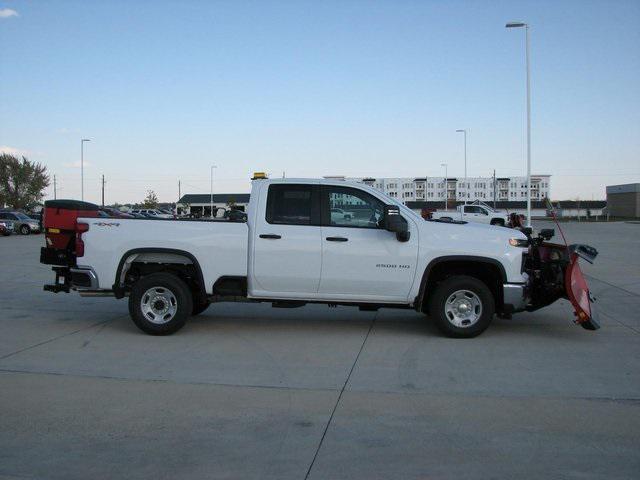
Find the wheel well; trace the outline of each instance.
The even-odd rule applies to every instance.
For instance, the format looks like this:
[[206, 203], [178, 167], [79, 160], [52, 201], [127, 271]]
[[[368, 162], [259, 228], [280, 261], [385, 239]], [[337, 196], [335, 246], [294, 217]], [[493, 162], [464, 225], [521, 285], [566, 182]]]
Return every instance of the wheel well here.
[[505, 221], [502, 219], [494, 219], [489, 223], [492, 225], [505, 225]]
[[424, 313], [427, 311], [430, 297], [439, 283], [449, 277], [457, 275], [467, 275], [478, 279], [487, 285], [493, 295], [497, 312], [502, 309], [503, 302], [502, 285], [504, 281], [504, 274], [500, 267], [492, 262], [484, 260], [468, 259], [451, 259], [453, 260], [436, 261], [428, 266], [425, 272], [421, 288], [419, 305]]
[[125, 253], [119, 264], [113, 289], [116, 297], [121, 298], [137, 280], [152, 273], [163, 272], [172, 274], [183, 280], [194, 294], [194, 298], [206, 297], [206, 291], [201, 270], [197, 261], [190, 253], [169, 249], [139, 249]]

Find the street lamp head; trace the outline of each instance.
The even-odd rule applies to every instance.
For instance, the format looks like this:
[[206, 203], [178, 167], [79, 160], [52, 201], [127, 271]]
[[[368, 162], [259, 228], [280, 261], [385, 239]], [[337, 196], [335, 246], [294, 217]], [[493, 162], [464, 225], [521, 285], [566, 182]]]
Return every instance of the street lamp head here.
[[512, 21], [514, 22], [509, 22], [504, 26], [507, 28], [520, 28], [529, 26], [526, 23], [518, 21]]
[[466, 130], [464, 129], [457, 129], [456, 132], [462, 133], [466, 133]]
[[441, 164], [442, 167], [445, 167], [449, 164], [444, 163]]

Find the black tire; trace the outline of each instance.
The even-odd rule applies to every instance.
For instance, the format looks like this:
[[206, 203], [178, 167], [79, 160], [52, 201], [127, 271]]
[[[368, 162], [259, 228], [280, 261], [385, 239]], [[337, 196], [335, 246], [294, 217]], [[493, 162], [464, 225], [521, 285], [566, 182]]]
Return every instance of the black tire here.
[[504, 220], [498, 219], [497, 220], [493, 220], [489, 223], [492, 225], [504, 227], [505, 225], [505, 224]]
[[209, 307], [210, 303], [207, 301], [197, 301], [199, 302], [194, 301], [193, 304], [192, 312], [192, 316], [194, 316], [198, 315], [203, 312]]
[[[172, 274], [161, 272], [144, 276], [133, 285], [129, 297], [129, 313], [136, 326], [144, 332], [151, 335], [169, 335], [183, 327], [193, 311], [193, 299], [191, 291], [184, 281]], [[143, 296], [145, 297], [147, 309], [152, 306], [160, 311], [164, 307], [172, 308], [169, 304], [173, 305], [173, 316], [166, 320], [159, 314], [143, 310]], [[153, 298], [158, 298], [158, 304], [152, 304]], [[157, 292], [149, 293], [153, 289], [158, 289]], [[163, 296], [173, 297], [168, 300]], [[155, 293], [157, 297], [149, 297]], [[171, 314], [171, 309], [167, 314]]]
[[451, 222], [454, 220], [450, 217], [441, 217], [440, 220], [444, 222]]
[[20, 233], [23, 235], [29, 235], [31, 231], [29, 226], [23, 224], [20, 228]]
[[[485, 283], [474, 277], [461, 275], [450, 277], [439, 283], [429, 300], [429, 315], [434, 321], [441, 332], [450, 337], [457, 338], [470, 338], [479, 335], [490, 325], [495, 311], [495, 303], [492, 293]], [[477, 299], [480, 303], [479, 317], [474, 323], [471, 319], [468, 326], [454, 324], [456, 318], [452, 312], [447, 310], [447, 300], [457, 292], [466, 291], [474, 295], [473, 300]], [[464, 297], [465, 294], [458, 294]], [[453, 303], [448, 307], [452, 308]]]

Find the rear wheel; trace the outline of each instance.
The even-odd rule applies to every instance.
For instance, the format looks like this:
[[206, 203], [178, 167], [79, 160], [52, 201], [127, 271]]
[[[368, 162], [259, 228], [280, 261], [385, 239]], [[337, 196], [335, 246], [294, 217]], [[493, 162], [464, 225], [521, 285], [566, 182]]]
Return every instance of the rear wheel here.
[[167, 335], [175, 332], [183, 327], [193, 310], [193, 301], [191, 292], [186, 284], [178, 277], [168, 273], [161, 272], [144, 276], [133, 285], [129, 298], [129, 312], [134, 323], [144, 332], [153, 335]]
[[29, 235], [30, 233], [30, 228], [28, 225], [24, 225], [24, 223], [20, 228], [20, 233], [24, 235]]
[[474, 277], [460, 275], [447, 278], [437, 286], [429, 302], [429, 314], [441, 331], [448, 336], [458, 338], [468, 338], [477, 336], [485, 330], [490, 324], [495, 311], [495, 302], [491, 292], [484, 282]]

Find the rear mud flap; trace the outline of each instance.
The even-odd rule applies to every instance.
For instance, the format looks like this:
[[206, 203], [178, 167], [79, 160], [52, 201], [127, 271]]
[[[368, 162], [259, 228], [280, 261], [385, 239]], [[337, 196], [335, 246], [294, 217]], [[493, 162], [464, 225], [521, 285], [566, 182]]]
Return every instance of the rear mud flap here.
[[569, 247], [570, 253], [570, 262], [565, 272], [565, 288], [567, 296], [574, 308], [574, 313], [576, 317], [575, 322], [579, 324], [584, 328], [588, 330], [596, 330], [600, 328], [600, 324], [596, 306], [596, 300], [590, 291], [588, 285], [579, 265], [579, 258], [582, 258], [591, 263], [597, 254], [597, 251], [591, 247], [580, 245], [572, 245]]

